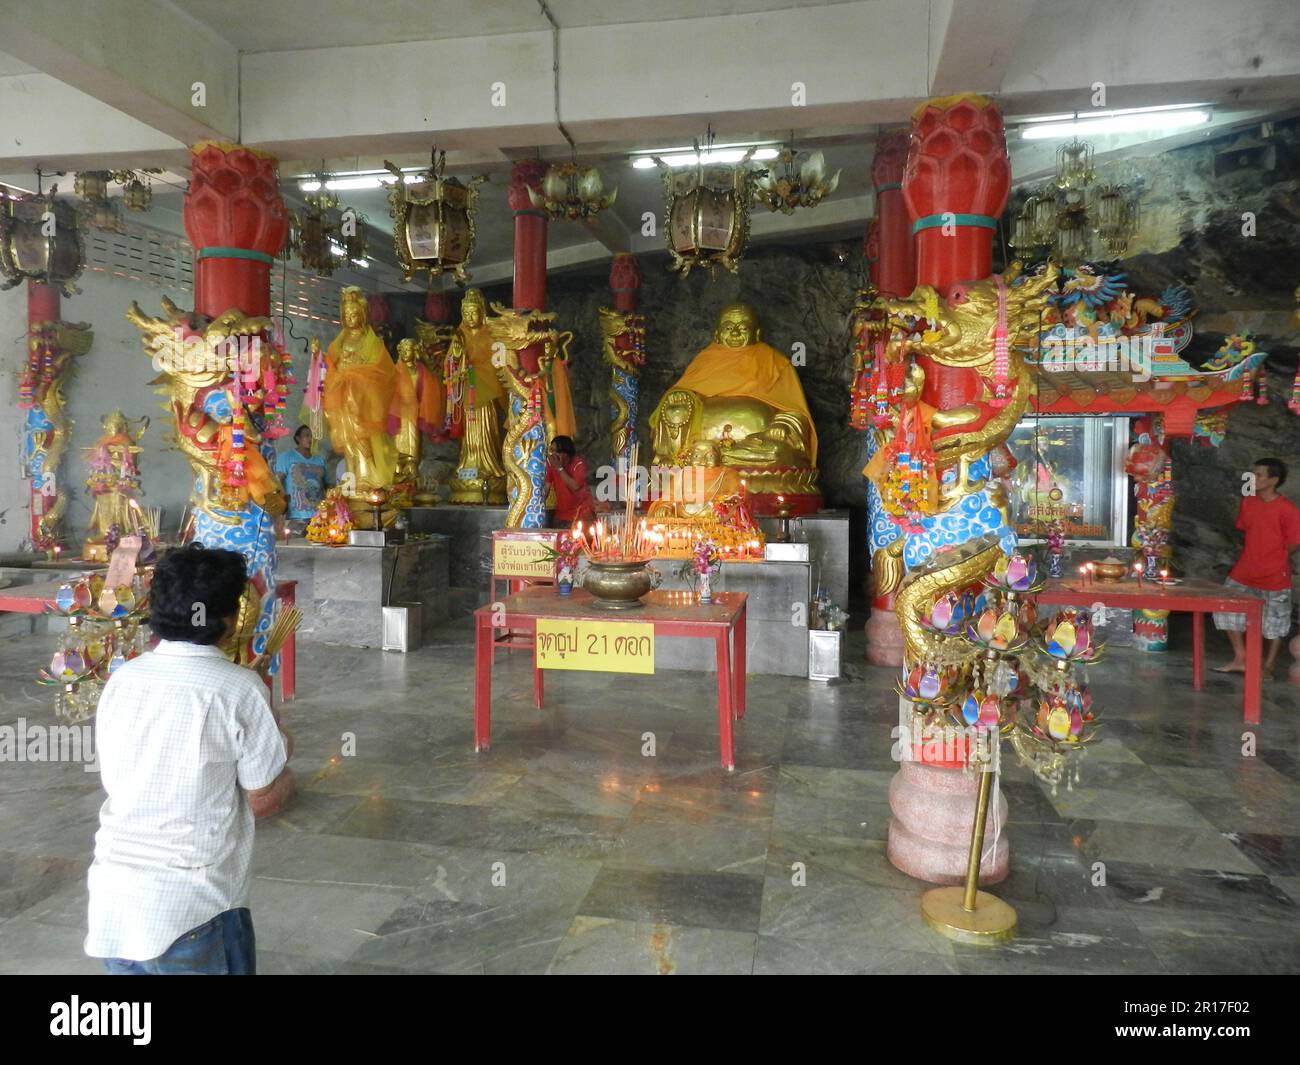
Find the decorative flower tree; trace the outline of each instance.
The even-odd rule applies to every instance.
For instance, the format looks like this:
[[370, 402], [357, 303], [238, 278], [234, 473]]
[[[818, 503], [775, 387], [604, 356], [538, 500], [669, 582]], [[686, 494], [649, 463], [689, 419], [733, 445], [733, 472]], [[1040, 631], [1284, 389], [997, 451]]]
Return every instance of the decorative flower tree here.
[[1094, 641], [1091, 619], [1085, 611], [1067, 610], [1057, 613], [1044, 625], [1038, 625], [1036, 594], [1043, 588], [1034, 559], [1018, 554], [1001, 558], [979, 585], [938, 594], [920, 625], [936, 638], [932, 659], [906, 668], [898, 691], [911, 702], [922, 734], [946, 733], [948, 743], [968, 769], [981, 773], [965, 886], [936, 888], [925, 894], [921, 908], [928, 924], [952, 938], [980, 943], [1009, 937], [1016, 927], [1015, 910], [991, 894], [977, 890], [988, 808], [998, 761], [998, 738], [1006, 735], [1023, 763], [1055, 789], [1063, 778], [1070, 788], [1078, 777], [1077, 757], [1094, 736], [1097, 725], [1086, 688], [1073, 674], [1074, 665], [1098, 661], [1101, 649]]

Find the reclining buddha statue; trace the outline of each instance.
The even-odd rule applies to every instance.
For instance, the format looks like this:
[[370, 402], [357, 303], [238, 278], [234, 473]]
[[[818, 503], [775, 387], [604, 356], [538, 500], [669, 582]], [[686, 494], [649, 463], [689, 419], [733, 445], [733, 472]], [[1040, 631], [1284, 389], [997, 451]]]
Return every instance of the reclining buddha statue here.
[[738, 302], [722, 309], [712, 344], [700, 351], [650, 416], [655, 464], [663, 466], [689, 465], [695, 445], [707, 441], [717, 446], [722, 466], [734, 469], [743, 480], [754, 514], [773, 514], [784, 505], [793, 514], [813, 512], [820, 506], [816, 467], [817, 436], [798, 375], [787, 357], [761, 341], [761, 330], [753, 308]]

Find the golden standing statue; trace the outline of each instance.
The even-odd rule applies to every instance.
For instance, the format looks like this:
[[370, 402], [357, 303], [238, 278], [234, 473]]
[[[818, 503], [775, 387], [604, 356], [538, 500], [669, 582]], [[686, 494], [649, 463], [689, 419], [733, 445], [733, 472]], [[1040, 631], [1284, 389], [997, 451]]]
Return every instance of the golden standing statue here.
[[95, 500], [83, 551], [83, 558], [90, 561], [106, 561], [108, 556], [105, 544], [112, 530], [116, 529], [117, 535], [129, 535], [135, 532], [140, 523], [131, 506], [141, 493], [139, 468], [135, 458], [142, 450], [138, 443], [151, 422], [148, 417], [141, 418], [139, 428], [133, 432], [127, 418], [119, 409], [101, 418], [103, 434], [89, 449], [90, 475], [85, 484]]
[[388, 429], [388, 418], [396, 382], [396, 368], [386, 346], [370, 325], [367, 299], [359, 287], [348, 287], [341, 292], [341, 330], [331, 343], [325, 357], [326, 373], [322, 405], [332, 447], [343, 454], [355, 486], [348, 494], [356, 497], [373, 488], [388, 488], [393, 484], [397, 461], [397, 449]]
[[[750, 495], [801, 497], [808, 503], [798, 509], [815, 509], [819, 494], [816, 484], [817, 437], [807, 402], [795, 368], [783, 354], [763, 342], [756, 312], [747, 304], [735, 303], [722, 309], [711, 344], [700, 352], [650, 415], [655, 463], [663, 465], [684, 465], [698, 442], [716, 443], [722, 466], [735, 468], [744, 475]], [[759, 506], [759, 514], [773, 508]]]
[[506, 501], [506, 480], [502, 456], [504, 416], [506, 397], [493, 362], [493, 336], [486, 322], [485, 303], [480, 289], [468, 289], [462, 301], [462, 320], [451, 339], [444, 365], [444, 375], [453, 437], [460, 434], [461, 446], [457, 474], [450, 487], [450, 501], [454, 503], [503, 505]]

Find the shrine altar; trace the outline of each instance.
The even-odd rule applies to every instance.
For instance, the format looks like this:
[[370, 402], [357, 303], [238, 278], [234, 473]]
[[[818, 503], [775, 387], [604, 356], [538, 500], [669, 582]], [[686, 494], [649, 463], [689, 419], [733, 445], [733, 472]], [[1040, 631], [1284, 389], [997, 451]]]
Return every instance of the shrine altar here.
[[672, 592], [656, 591], [647, 594], [640, 609], [615, 612], [595, 606], [591, 594], [576, 588], [570, 596], [559, 596], [553, 588], [532, 588], [479, 608], [475, 613], [475, 749], [480, 752], [490, 748], [492, 670], [495, 659], [493, 633], [495, 628], [524, 631], [534, 636], [534, 706], [542, 709], [544, 698], [544, 669], [539, 660], [535, 642], [539, 622], [549, 619], [583, 623], [627, 623], [651, 627], [656, 644], [660, 637], [687, 637], [713, 641], [716, 662], [720, 763], [728, 772], [734, 769], [733, 722], [744, 717], [746, 692], [746, 627], [747, 597], [742, 593], [717, 592], [708, 605], [675, 598]]
[[1239, 613], [1246, 616], [1246, 667], [1244, 677], [1243, 722], [1257, 726], [1261, 720], [1261, 670], [1263, 601], [1207, 580], [1189, 579], [1176, 584], [1149, 580], [1141, 581], [1104, 582], [1076, 577], [1067, 579], [1049, 579], [1039, 597], [1040, 603], [1090, 608], [1098, 605], [1119, 610], [1161, 610], [1192, 613], [1193, 626], [1193, 689], [1203, 689], [1205, 614], [1214, 612]]

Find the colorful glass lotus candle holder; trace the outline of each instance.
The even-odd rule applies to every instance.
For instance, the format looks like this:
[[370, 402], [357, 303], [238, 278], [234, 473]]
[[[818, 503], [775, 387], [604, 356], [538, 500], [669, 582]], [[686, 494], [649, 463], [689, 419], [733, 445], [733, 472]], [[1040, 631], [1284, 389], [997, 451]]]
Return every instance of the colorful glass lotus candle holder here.
[[1010, 607], [989, 606], [966, 626], [966, 639], [983, 650], [1007, 654], [1016, 652], [1028, 643], [1029, 635], [1016, 612]]
[[1079, 662], [1088, 663], [1098, 661], [1104, 647], [1096, 643], [1092, 620], [1085, 611], [1064, 610], [1057, 613], [1043, 629], [1040, 639], [1040, 649], [1061, 664]]
[[952, 675], [949, 670], [929, 663], [903, 669], [901, 681], [895, 690], [912, 704], [914, 711], [922, 713], [946, 709], [952, 699]]
[[1037, 564], [1031, 556], [1016, 554], [1009, 556], [999, 556], [992, 570], [984, 579], [986, 585], [1010, 594], [1021, 595], [1034, 594], [1042, 589], [1044, 582], [1039, 574]]
[[920, 623], [927, 631], [937, 635], [952, 636], [960, 635], [969, 616], [970, 604], [966, 598], [950, 592], [937, 597], [928, 614], [920, 619]]

